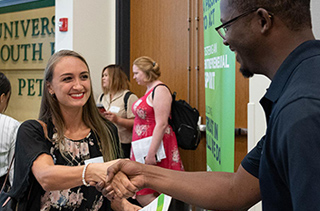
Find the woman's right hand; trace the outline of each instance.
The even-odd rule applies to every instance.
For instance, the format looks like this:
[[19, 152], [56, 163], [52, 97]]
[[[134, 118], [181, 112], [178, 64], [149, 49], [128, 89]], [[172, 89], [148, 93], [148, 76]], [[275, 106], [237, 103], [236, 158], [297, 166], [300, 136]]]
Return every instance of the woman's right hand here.
[[119, 159], [115, 160], [113, 160], [108, 162], [100, 163], [90, 163], [87, 167], [85, 174], [85, 181], [91, 185], [91, 186], [95, 186], [98, 182], [103, 181], [105, 182], [107, 179], [107, 173], [108, 167], [109, 167], [119, 161]]

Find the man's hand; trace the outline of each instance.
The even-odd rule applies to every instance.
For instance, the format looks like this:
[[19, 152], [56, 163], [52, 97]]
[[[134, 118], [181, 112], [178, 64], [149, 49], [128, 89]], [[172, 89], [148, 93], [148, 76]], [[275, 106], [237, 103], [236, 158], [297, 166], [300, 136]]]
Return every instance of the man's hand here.
[[[115, 196], [121, 198], [125, 198], [132, 197], [140, 189], [144, 188], [145, 184], [145, 177], [143, 174], [143, 168], [145, 168], [145, 165], [133, 161], [127, 160], [121, 160], [116, 163], [108, 168], [108, 174], [107, 183], [103, 185], [107, 186], [103, 188], [102, 187], [101, 191], [104, 196], [112, 200]], [[101, 186], [96, 188], [99, 190], [103, 184], [97, 184]]]
[[132, 184], [128, 177], [121, 171], [119, 173], [118, 171], [114, 177], [113, 176], [112, 182], [108, 182], [106, 187], [101, 191], [103, 195], [109, 199], [113, 200], [115, 197], [120, 198], [126, 198], [134, 196], [136, 191], [138, 190], [138, 188]]

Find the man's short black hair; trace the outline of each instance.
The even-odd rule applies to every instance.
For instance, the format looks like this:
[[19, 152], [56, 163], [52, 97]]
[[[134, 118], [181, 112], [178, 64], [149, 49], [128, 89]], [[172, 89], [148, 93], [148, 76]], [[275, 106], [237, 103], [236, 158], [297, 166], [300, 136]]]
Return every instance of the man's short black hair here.
[[241, 12], [245, 12], [252, 9], [261, 7], [267, 10], [280, 18], [285, 24], [289, 29], [296, 31], [306, 28], [311, 28], [311, 19], [310, 4], [310, 0], [228, 0], [230, 5], [234, 8]]

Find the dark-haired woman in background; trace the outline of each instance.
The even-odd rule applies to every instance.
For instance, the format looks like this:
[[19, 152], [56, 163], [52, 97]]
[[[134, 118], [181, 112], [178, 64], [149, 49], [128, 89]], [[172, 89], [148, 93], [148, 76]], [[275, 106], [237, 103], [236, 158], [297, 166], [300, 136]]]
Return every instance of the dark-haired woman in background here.
[[102, 115], [107, 119], [114, 123], [118, 128], [118, 133], [125, 159], [130, 157], [132, 135], [132, 130], [134, 122], [134, 115], [132, 111], [132, 105], [138, 98], [135, 94], [131, 93], [129, 89], [130, 85], [127, 77], [120, 66], [112, 64], [105, 67], [102, 71], [102, 79], [101, 83], [103, 92], [97, 100], [97, 104], [102, 104], [104, 108], [104, 111], [102, 111]]

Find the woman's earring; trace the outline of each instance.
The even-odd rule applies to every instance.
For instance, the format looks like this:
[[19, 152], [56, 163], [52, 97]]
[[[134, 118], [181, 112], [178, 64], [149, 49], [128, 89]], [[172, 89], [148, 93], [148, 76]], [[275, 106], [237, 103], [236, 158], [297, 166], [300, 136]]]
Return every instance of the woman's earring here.
[[53, 98], [55, 99], [56, 98], [55, 93], [53, 93], [49, 92], [49, 93], [52, 97]]

